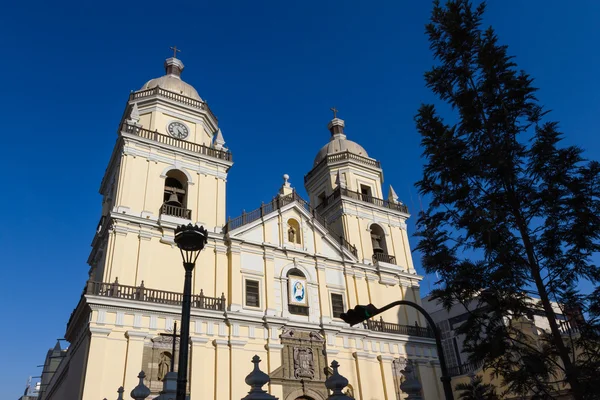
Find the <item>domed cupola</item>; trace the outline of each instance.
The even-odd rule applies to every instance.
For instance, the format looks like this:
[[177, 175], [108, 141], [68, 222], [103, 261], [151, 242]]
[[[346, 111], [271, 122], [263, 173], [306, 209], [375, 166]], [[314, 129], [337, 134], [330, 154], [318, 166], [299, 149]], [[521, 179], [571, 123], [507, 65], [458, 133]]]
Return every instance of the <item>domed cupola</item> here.
[[334, 119], [329, 122], [328, 127], [331, 133], [330, 141], [320, 149], [314, 161], [313, 167], [316, 166], [329, 155], [342, 152], [349, 152], [364, 157], [369, 157], [365, 149], [357, 143], [347, 139], [344, 131], [345, 121], [334, 116]]
[[202, 100], [195, 88], [181, 79], [181, 74], [184, 68], [182, 61], [174, 57], [166, 59], [164, 64], [166, 73], [165, 75], [158, 78], [152, 79], [142, 86], [141, 90], [151, 89], [157, 87], [197, 100], [202, 101]]

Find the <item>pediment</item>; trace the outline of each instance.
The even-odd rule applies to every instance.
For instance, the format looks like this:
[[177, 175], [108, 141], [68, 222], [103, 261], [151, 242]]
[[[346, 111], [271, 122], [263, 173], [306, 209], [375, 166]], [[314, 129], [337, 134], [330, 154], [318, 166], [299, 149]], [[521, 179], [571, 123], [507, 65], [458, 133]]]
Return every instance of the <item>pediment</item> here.
[[[305, 205], [295, 201], [278, 209], [273, 210], [269, 213], [261, 213], [257, 219], [256, 210], [246, 214], [248, 219], [254, 220], [230, 231], [229, 238], [256, 243], [269, 244], [282, 249], [294, 249], [320, 255], [333, 259], [341, 259], [343, 254], [343, 258], [353, 261], [358, 260], [348, 249], [341, 245], [339, 240], [333, 232], [324, 227], [323, 223], [319, 222], [320, 217], [314, 217]], [[290, 224], [292, 220], [298, 222], [300, 240], [291, 242], [289, 235]]]

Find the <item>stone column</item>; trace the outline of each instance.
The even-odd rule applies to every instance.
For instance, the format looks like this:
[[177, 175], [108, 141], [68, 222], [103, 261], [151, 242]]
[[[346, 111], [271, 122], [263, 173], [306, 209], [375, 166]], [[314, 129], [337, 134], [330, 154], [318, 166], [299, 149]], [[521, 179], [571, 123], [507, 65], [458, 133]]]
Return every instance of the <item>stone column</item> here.
[[395, 400], [396, 396], [395, 389], [392, 364], [394, 357], [386, 355], [379, 355], [377, 358], [380, 364], [381, 376], [383, 383], [385, 399], [388, 400]]
[[127, 351], [123, 386], [128, 390], [133, 388], [138, 384], [138, 380], [137, 376], [142, 368], [142, 362], [145, 339], [149, 334], [146, 332], [128, 330], [125, 335], [127, 338]]
[[216, 400], [230, 400], [230, 386], [229, 384], [230, 376], [229, 348], [227, 339], [216, 339], [212, 342], [215, 347], [215, 354], [216, 364], [214, 372], [217, 378], [215, 384], [216, 384], [214, 398]]
[[90, 334], [88, 356], [88, 360], [93, 360], [93, 363], [88, 363], [85, 374], [93, 378], [85, 380], [82, 398], [84, 400], [94, 400], [100, 398], [109, 397], [113, 397], [114, 388], [104, 384], [103, 374], [104, 370], [108, 367], [108, 363], [116, 362], [116, 360], [105, 360], [106, 352], [107, 339], [112, 330], [109, 328], [89, 327]]
[[[215, 394], [214, 381], [215, 353], [215, 347], [209, 343], [207, 338], [191, 336], [191, 360], [190, 383], [190, 397], [194, 398], [205, 399], [213, 398]], [[198, 320], [196, 323], [200, 323]]]

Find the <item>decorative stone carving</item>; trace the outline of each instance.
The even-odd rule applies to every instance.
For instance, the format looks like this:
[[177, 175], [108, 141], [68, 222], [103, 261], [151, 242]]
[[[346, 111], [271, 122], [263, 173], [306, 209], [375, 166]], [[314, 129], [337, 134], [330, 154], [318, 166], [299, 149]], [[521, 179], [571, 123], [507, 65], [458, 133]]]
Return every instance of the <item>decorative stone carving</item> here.
[[293, 328], [284, 330], [280, 336], [282, 348], [282, 365], [270, 374], [272, 384], [282, 384], [283, 394], [282, 399], [287, 400], [305, 396], [318, 400], [326, 399], [328, 394], [325, 385], [327, 367], [324, 354], [325, 339], [318, 332], [304, 331]]
[[314, 369], [313, 356], [313, 352], [311, 348], [304, 348], [294, 347], [294, 375], [296, 379], [307, 378], [313, 380], [315, 373]]

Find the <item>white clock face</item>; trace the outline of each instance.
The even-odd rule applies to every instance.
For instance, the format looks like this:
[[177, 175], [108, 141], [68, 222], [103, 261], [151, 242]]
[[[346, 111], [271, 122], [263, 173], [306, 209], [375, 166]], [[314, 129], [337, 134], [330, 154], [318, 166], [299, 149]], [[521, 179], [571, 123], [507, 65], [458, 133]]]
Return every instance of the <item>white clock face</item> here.
[[186, 139], [189, 134], [189, 130], [186, 125], [180, 122], [175, 121], [175, 122], [170, 122], [167, 128], [169, 134], [174, 137], [180, 139]]

